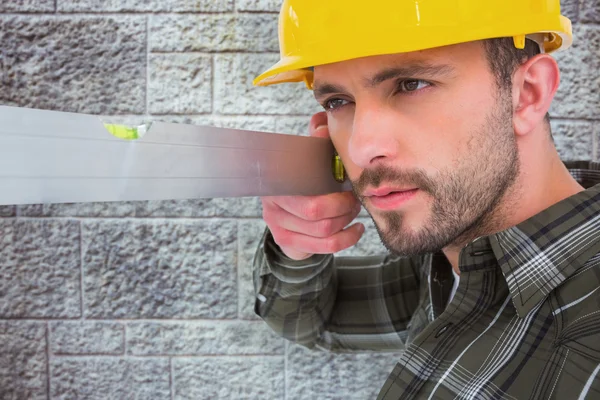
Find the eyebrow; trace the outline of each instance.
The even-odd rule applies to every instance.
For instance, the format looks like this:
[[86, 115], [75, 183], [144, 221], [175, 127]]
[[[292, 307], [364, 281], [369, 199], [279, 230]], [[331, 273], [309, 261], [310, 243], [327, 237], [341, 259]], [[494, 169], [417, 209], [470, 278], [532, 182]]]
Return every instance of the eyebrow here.
[[365, 86], [370, 87], [375, 87], [388, 80], [402, 77], [409, 78], [413, 78], [417, 77], [424, 78], [432, 78], [452, 75], [455, 70], [452, 66], [445, 64], [433, 64], [417, 63], [399, 67], [394, 67], [385, 69], [379, 72], [373, 77], [365, 79]]
[[[452, 75], [455, 71], [455, 68], [446, 64], [437, 64], [416, 63], [398, 67], [387, 68], [377, 73], [372, 77], [363, 79], [365, 87], [373, 88], [384, 82], [389, 80], [403, 77], [408, 78], [418, 77], [423, 78], [433, 78]], [[329, 83], [315, 84], [313, 91], [315, 99], [318, 99], [326, 95], [333, 93], [343, 93], [347, 91], [343, 86]]]

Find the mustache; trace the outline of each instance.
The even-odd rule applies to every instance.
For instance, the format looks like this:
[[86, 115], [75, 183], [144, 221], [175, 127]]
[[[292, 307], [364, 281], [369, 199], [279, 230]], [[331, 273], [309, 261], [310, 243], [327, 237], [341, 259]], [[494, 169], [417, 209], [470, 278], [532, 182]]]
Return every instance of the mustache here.
[[416, 169], [406, 170], [396, 169], [384, 166], [379, 166], [371, 169], [365, 169], [357, 180], [352, 181], [353, 190], [357, 198], [361, 199], [365, 197], [363, 194], [368, 187], [377, 188], [384, 183], [390, 184], [396, 186], [413, 186], [432, 194], [436, 193], [438, 186], [437, 182], [433, 179], [422, 169]]

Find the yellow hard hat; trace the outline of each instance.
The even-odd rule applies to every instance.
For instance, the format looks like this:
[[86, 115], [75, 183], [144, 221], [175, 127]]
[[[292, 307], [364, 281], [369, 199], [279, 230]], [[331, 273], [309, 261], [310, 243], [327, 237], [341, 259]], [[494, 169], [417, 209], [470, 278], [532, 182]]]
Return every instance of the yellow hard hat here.
[[572, 29], [570, 20], [560, 14], [560, 0], [381, 0], [371, 3], [359, 0], [284, 0], [279, 17], [280, 61], [254, 80], [255, 85], [264, 86], [286, 82], [304, 82], [311, 89], [313, 77], [312, 67], [361, 57], [408, 52], [466, 42], [499, 37], [513, 37], [516, 47], [524, 48], [526, 36], [536, 40], [544, 51], [548, 53], [569, 47], [572, 42]]

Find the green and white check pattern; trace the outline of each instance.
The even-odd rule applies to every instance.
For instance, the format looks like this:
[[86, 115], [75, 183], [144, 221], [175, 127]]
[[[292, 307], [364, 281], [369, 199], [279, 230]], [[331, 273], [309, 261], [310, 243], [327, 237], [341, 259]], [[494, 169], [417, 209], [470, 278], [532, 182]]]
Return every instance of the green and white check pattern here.
[[600, 164], [591, 162], [567, 162], [570, 172], [587, 190], [558, 203], [518, 225], [493, 235], [477, 239], [462, 250], [460, 260], [461, 279], [455, 297], [446, 305], [453, 279], [450, 266], [441, 253], [405, 258], [389, 256], [351, 258], [318, 255], [299, 263], [283, 256], [267, 230], [255, 258], [254, 280], [257, 297], [255, 311], [279, 335], [310, 348], [339, 352], [382, 351], [401, 352], [401, 356], [381, 390], [378, 399], [600, 399]]

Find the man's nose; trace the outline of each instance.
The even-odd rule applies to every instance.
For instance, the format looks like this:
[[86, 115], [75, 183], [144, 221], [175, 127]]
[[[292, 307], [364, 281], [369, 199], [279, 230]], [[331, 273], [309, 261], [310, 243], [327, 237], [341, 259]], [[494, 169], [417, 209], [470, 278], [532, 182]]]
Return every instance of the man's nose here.
[[398, 141], [401, 128], [401, 122], [389, 112], [379, 107], [366, 105], [360, 107], [357, 105], [355, 109], [354, 119], [348, 149], [349, 156], [352, 162], [361, 168], [365, 169], [374, 167], [376, 164], [388, 162], [397, 157], [399, 144]]

